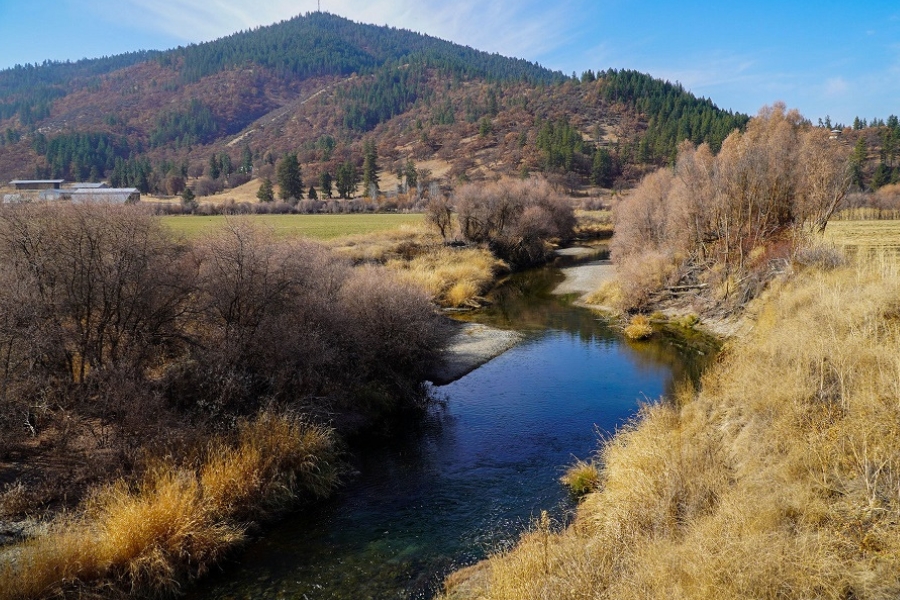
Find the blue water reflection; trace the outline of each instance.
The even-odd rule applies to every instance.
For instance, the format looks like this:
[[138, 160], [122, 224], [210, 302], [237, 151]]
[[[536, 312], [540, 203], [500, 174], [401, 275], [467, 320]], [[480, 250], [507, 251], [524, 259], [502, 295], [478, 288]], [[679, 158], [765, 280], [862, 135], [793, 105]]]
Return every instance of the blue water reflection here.
[[526, 341], [454, 383], [434, 390], [444, 402], [434, 408], [425, 423], [392, 441], [359, 452], [355, 465], [358, 473], [332, 502], [284, 520], [241, 554], [238, 561], [191, 593], [194, 598], [294, 598], [299, 599], [430, 598], [449, 571], [511, 544], [541, 510], [549, 510], [557, 521], [564, 521], [572, 507], [558, 479], [567, 463], [588, 456], [598, 448], [598, 433], [610, 433], [634, 416], [640, 402], [657, 399], [671, 383], [674, 373], [691, 374], [693, 350], [665, 341], [628, 345], [597, 316], [544, 293], [560, 275], [546, 270], [534, 281], [512, 281], [493, 309], [477, 317], [483, 321], [526, 331]]

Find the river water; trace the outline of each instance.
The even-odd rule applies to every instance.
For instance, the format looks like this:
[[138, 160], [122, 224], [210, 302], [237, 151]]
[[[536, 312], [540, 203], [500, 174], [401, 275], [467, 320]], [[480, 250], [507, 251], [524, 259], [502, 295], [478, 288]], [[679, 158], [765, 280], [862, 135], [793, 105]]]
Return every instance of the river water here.
[[190, 593], [189, 598], [278, 598], [304, 600], [431, 599], [447, 573], [510, 546], [543, 510], [547, 510], [558, 525], [566, 522], [574, 506], [558, 479], [574, 458], [587, 458], [598, 449], [600, 436], [609, 435], [634, 416], [641, 402], [655, 401], [680, 378], [697, 377], [712, 349], [674, 337], [637, 343], [627, 342], [599, 316], [549, 292], [564, 277], [557, 269], [542, 269], [515, 276], [496, 292], [492, 308], [467, 317], [490, 325], [523, 331], [526, 341], [454, 383], [433, 389], [438, 401], [426, 420], [388, 442], [373, 443], [355, 453], [355, 475], [330, 502], [286, 518]]

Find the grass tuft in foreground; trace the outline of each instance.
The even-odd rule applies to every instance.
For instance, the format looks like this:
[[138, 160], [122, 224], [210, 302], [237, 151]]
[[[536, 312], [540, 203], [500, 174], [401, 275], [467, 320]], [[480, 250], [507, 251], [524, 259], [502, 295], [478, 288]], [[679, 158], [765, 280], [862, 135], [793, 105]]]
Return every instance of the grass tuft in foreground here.
[[574, 464], [569, 467], [560, 479], [561, 483], [567, 486], [573, 496], [580, 498], [589, 493], [599, 488], [601, 478], [601, 473], [600, 469], [594, 462], [581, 460], [577, 460]]
[[624, 328], [624, 333], [626, 337], [632, 340], [644, 340], [650, 338], [653, 333], [653, 328], [649, 317], [642, 314], [637, 314], [632, 317], [629, 322]]
[[85, 503], [80, 512], [59, 517], [44, 535], [0, 550], [0, 599], [49, 598], [70, 591], [109, 589], [119, 593], [168, 594], [176, 592], [183, 581], [201, 575], [244, 539], [249, 521], [260, 519], [297, 501], [326, 495], [337, 482], [334, 441], [330, 430], [284, 417], [264, 413], [254, 421], [244, 424], [234, 444], [222, 439], [213, 440], [197, 468], [161, 462], [150, 468], [140, 482], [133, 486], [121, 481], [97, 490]]

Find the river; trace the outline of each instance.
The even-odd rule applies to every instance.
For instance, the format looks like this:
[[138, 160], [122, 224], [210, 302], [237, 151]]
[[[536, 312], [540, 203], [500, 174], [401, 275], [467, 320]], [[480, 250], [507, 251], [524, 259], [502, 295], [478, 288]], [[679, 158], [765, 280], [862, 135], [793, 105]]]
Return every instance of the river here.
[[286, 518], [190, 592], [189, 598], [278, 598], [304, 600], [427, 599], [436, 594], [446, 573], [514, 544], [520, 533], [545, 509], [559, 525], [570, 517], [573, 503], [558, 480], [567, 465], [598, 450], [600, 437], [611, 434], [635, 415], [640, 403], [655, 401], [681, 378], [696, 378], [712, 351], [671, 336], [640, 343], [627, 342], [600, 316], [550, 292], [564, 277], [558, 269], [547, 268], [516, 275], [496, 291], [492, 308], [467, 316], [470, 320], [523, 332], [525, 341], [462, 378], [432, 391], [438, 400], [425, 421], [389, 442], [372, 443], [355, 452], [354, 467], [357, 472], [331, 501]]

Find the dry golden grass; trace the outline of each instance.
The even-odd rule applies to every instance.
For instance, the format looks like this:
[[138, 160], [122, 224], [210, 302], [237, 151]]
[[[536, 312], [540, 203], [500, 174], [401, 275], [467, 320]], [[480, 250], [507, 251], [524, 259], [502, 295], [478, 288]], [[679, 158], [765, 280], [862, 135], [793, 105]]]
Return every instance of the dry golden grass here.
[[632, 340], [642, 340], [647, 339], [652, 336], [653, 330], [650, 318], [642, 314], [637, 314], [632, 317], [629, 322], [624, 328], [624, 333], [626, 337]]
[[442, 306], [457, 307], [468, 305], [484, 294], [493, 283], [496, 273], [506, 269], [506, 265], [494, 257], [488, 250], [480, 248], [456, 248], [436, 247], [408, 261], [395, 259], [388, 262], [387, 266], [400, 272], [404, 279], [423, 288]]
[[[240, 217], [272, 231], [276, 237], [284, 239], [307, 238], [326, 240], [348, 236], [362, 237], [404, 228], [414, 228], [424, 220], [421, 214], [394, 213], [368, 213], [364, 214], [328, 215], [321, 214], [307, 215], [290, 214], [280, 215], [249, 215]], [[193, 239], [212, 234], [223, 227], [232, 217], [221, 215], [205, 216], [195, 215], [159, 216], [161, 222], [174, 233], [189, 239]]]
[[437, 234], [430, 231], [423, 225], [403, 224], [391, 230], [375, 231], [353, 235], [345, 235], [330, 241], [329, 245], [339, 255], [349, 259], [355, 263], [373, 263], [384, 264], [391, 260], [399, 258], [410, 258], [422, 252], [424, 248], [441, 245], [441, 239]]
[[594, 462], [581, 460], [578, 460], [567, 469], [564, 475], [560, 478], [560, 482], [567, 486], [572, 494], [577, 497], [581, 497], [588, 493], [596, 490], [600, 484], [600, 469]]
[[865, 207], [844, 209], [840, 211], [829, 220], [829, 224], [839, 221], [854, 221], [877, 220], [893, 220], [900, 219], [900, 210], [896, 209], [888, 209]]
[[456, 248], [444, 246], [442, 238], [423, 227], [406, 226], [396, 230], [342, 238], [333, 242], [332, 246], [338, 254], [346, 257], [357, 263], [375, 263], [382, 264], [400, 273], [403, 279], [423, 289], [441, 306], [450, 307], [471, 306], [477, 304], [477, 299], [489, 289], [498, 274], [508, 270], [508, 266], [483, 248]]
[[575, 210], [576, 224], [574, 230], [577, 237], [595, 237], [604, 238], [613, 236], [614, 227], [612, 220], [612, 211], [608, 210]]
[[78, 514], [61, 516], [44, 535], [0, 551], [0, 599], [48, 598], [74, 588], [84, 590], [111, 585], [118, 591], [155, 594], [174, 593], [182, 580], [202, 574], [243, 538], [247, 520], [258, 518], [301, 497], [324, 496], [336, 483], [333, 442], [330, 431], [281, 417], [266, 415], [243, 427], [236, 445], [214, 440], [198, 470], [163, 462], [149, 469], [142, 481], [134, 487], [122, 481], [96, 491]]
[[603, 282], [598, 289], [590, 294], [585, 298], [585, 302], [589, 305], [604, 307], [614, 311], [620, 311], [625, 303], [624, 297], [622, 289], [617, 280], [614, 278]]
[[750, 307], [756, 325], [746, 337], [731, 342], [720, 361], [704, 376], [700, 392], [681, 390], [672, 401], [646, 406], [638, 419], [603, 446], [600, 490], [586, 497], [572, 526], [557, 534], [539, 529], [524, 537], [516, 549], [492, 558], [467, 581], [462, 575], [452, 580], [449, 598], [515, 599], [614, 598], [620, 599], [675, 598], [883, 599], [900, 597], [900, 282], [894, 270], [863, 265], [829, 270], [806, 269], [791, 281], [777, 283]]
[[891, 249], [900, 250], [900, 220], [842, 220], [829, 222], [825, 232], [825, 239], [839, 246], [872, 249]]

